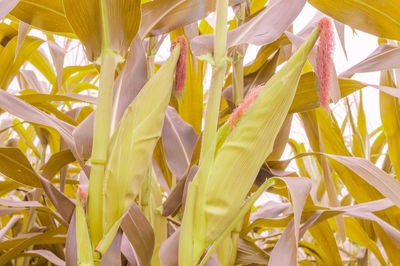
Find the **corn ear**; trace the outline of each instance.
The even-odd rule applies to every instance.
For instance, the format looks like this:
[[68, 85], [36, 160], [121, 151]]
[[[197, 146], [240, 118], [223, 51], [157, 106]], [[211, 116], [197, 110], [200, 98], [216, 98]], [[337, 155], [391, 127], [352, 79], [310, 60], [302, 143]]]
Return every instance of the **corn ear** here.
[[316, 29], [305, 43], [279, 72], [275, 74], [259, 93], [253, 104], [238, 122], [233, 131], [226, 139], [217, 153], [209, 176], [201, 176], [197, 178], [206, 178], [207, 182], [200, 182], [206, 187], [198, 189], [206, 194], [204, 208], [199, 210], [198, 215], [206, 215], [206, 246], [216, 239], [237, 214], [264, 160], [272, 150], [274, 140], [280, 129], [286, 117], [294, 97], [301, 72], [308, 55], [318, 37], [318, 29]]
[[[260, 92], [258, 97], [240, 120], [232, 133], [228, 137], [216, 156], [213, 169], [207, 183], [206, 215], [207, 219], [207, 239], [211, 242], [226, 226], [240, 207], [254, 180], [260, 167], [265, 159], [272, 150], [275, 138], [278, 133], [293, 100], [300, 75], [308, 54], [313, 46], [318, 36], [318, 30], [315, 30], [307, 41], [278, 73], [274, 75]], [[236, 195], [233, 199], [230, 195]]]
[[160, 137], [166, 109], [171, 95], [174, 73], [176, 64], [179, 57], [180, 47], [179, 44], [172, 52], [170, 57], [159, 70], [146, 84], [125, 112], [110, 144], [108, 163], [106, 169], [103, 191], [104, 205], [103, 213], [104, 235], [109, 231], [120, 218], [128, 209], [140, 191], [141, 185], [147, 173], [147, 167], [142, 167], [151, 164], [151, 157], [156, 143]]

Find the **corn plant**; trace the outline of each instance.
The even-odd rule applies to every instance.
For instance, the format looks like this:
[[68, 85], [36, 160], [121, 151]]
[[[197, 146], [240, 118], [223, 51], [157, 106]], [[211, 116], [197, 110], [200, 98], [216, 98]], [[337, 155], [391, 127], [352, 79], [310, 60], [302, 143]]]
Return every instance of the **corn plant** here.
[[[400, 127], [399, 120], [400, 4], [395, 1], [259, 0], [0, 0], [0, 223], [0, 265], [382, 265], [400, 265]], [[363, 60], [338, 75], [335, 66], [335, 38], [339, 40], [345, 53], [345, 26], [377, 36], [377, 49]], [[362, 96], [367, 86], [378, 90], [381, 124], [372, 130], [367, 127], [368, 116], [363, 107], [369, 100]], [[299, 32], [293, 32], [293, 24], [307, 2], [319, 11]], [[354, 78], [354, 74], [380, 71], [380, 83], [367, 84]], [[293, 137], [292, 125], [300, 128], [305, 142]], [[244, 60], [255, 49], [259, 49], [253, 61]]]

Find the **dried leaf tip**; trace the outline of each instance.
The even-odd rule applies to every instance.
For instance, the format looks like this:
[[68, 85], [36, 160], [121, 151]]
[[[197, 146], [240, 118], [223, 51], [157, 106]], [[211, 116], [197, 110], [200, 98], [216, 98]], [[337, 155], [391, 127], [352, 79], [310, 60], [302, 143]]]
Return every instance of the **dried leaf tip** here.
[[260, 92], [263, 87], [263, 85], [259, 85], [253, 89], [252, 90], [249, 95], [247, 95], [241, 105], [236, 108], [230, 117], [228, 121], [230, 124], [232, 132], [234, 128], [244, 114], [253, 103], [258, 96]]
[[331, 93], [332, 74], [333, 68], [333, 61], [332, 57], [334, 52], [334, 35], [332, 25], [330, 19], [325, 17], [319, 21], [318, 25], [319, 29], [319, 40], [317, 50], [317, 59], [316, 74], [318, 79], [320, 104], [326, 111], [330, 112], [329, 104]]
[[177, 63], [175, 75], [175, 86], [174, 93], [175, 97], [179, 99], [183, 96], [184, 89], [185, 87], [187, 66], [187, 41], [185, 37], [183, 36], [179, 36], [172, 42], [171, 47], [171, 51], [179, 42], [181, 46], [180, 55]]

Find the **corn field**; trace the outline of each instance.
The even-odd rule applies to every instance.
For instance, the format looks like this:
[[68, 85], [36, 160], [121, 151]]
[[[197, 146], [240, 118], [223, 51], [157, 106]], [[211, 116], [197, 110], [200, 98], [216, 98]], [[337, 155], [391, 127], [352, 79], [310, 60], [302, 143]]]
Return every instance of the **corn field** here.
[[[0, 0], [0, 265], [74, 265], [132, 266], [136, 265], [193, 266], [268, 265], [272, 266], [315, 265], [400, 265], [400, 2], [394, 0], [31, 0]], [[376, 38], [375, 51], [340, 74], [335, 66], [335, 47], [340, 47], [347, 57], [344, 29], [371, 34]], [[380, 122], [373, 129], [370, 125], [369, 98], [363, 97], [366, 86], [378, 92]], [[317, 10], [301, 30], [293, 31], [294, 20], [309, 4]], [[380, 73], [380, 80], [371, 84], [356, 79], [353, 75]], [[256, 50], [253, 60], [244, 60]], [[299, 131], [302, 138], [292, 138]], [[344, 111], [338, 116], [337, 107]]]

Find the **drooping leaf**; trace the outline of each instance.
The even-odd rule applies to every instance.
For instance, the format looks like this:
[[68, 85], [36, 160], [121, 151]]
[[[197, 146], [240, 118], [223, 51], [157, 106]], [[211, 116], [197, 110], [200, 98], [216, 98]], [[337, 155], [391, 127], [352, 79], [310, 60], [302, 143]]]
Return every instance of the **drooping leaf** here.
[[[380, 112], [383, 129], [386, 139], [388, 146], [389, 156], [398, 180], [400, 180], [400, 138], [400, 123], [399, 119], [400, 111], [400, 103], [398, 98], [394, 97], [383, 92], [379, 92], [379, 96]], [[396, 87], [392, 79], [389, 71], [381, 71], [381, 85]]]
[[[315, 110], [320, 130], [321, 137], [326, 154], [345, 156], [353, 158], [351, 154], [348, 150], [344, 142], [344, 140], [336, 121], [331, 118], [325, 111], [320, 108]], [[380, 199], [382, 196], [375, 188], [352, 171], [340, 164], [334, 161], [330, 161], [331, 167], [337, 172], [339, 177], [354, 199], [358, 202], [365, 202]]]
[[185, 122], [180, 118], [178, 114], [172, 107], [168, 107], [166, 113], [165, 120], [162, 132], [162, 139], [166, 160], [170, 170], [175, 176], [178, 180], [182, 178], [187, 172], [189, 168], [197, 139], [197, 136], [192, 127]]
[[326, 264], [339, 265], [343, 265], [342, 261], [333, 231], [327, 221], [324, 221], [314, 226], [310, 228], [309, 227], [309, 231], [312, 235], [317, 245], [327, 254], [326, 258], [328, 258], [324, 261]]
[[255, 244], [244, 239], [240, 238], [239, 238], [237, 250], [237, 255], [235, 263], [238, 264], [245, 264], [252, 263], [262, 265], [267, 265], [269, 261], [269, 258], [267, 254]]
[[35, 187], [41, 187], [41, 185], [38, 177], [27, 158], [19, 149], [15, 148], [0, 148], [0, 172], [12, 179], [22, 184]]
[[372, 213], [380, 210], [384, 210], [394, 205], [390, 200], [386, 199], [380, 199], [382, 200], [373, 201], [352, 206], [338, 207], [320, 210], [316, 210], [313, 214], [303, 225], [300, 231], [300, 235], [303, 235], [309, 227], [322, 221], [340, 214], [351, 217], [370, 220], [375, 222], [379, 224], [392, 239], [396, 243], [398, 244], [400, 240], [400, 231]]
[[[291, 197], [294, 215], [293, 219], [288, 225], [275, 247], [272, 251], [269, 263], [269, 265], [292, 265], [296, 264], [297, 256], [297, 250], [299, 238], [299, 231], [302, 211], [307, 198], [309, 193], [311, 189], [311, 183], [309, 179], [305, 178], [295, 178], [279, 178], [285, 182]], [[283, 254], [288, 254], [286, 256]]]
[[117, 111], [115, 112], [114, 123], [118, 123], [124, 113], [126, 109], [133, 100], [137, 95], [147, 81], [147, 63], [145, 54], [145, 50], [141, 40], [139, 36], [136, 36], [133, 40], [127, 55], [127, 59], [125, 63], [124, 67], [115, 82], [114, 89], [114, 104]]
[[[318, 97], [317, 85], [317, 81], [316, 76], [314, 72], [309, 72], [302, 75], [299, 82], [297, 91], [291, 107], [290, 109], [290, 113], [297, 112], [302, 112], [309, 111], [313, 109], [318, 108], [320, 105]], [[344, 97], [366, 86], [366, 85], [359, 82], [355, 80], [347, 79], [338, 79], [339, 84], [341, 97]]]
[[44, 164], [41, 170], [42, 171], [42, 175], [47, 179], [51, 180], [61, 169], [63, 167], [68, 164], [73, 162], [76, 160], [70, 150], [65, 150], [58, 153], [52, 155], [45, 165]]
[[154, 246], [154, 234], [153, 230], [151, 226], [137, 205], [133, 203], [123, 220], [121, 226], [123, 230], [133, 247], [143, 266], [144, 265], [149, 265], [152, 257]]
[[61, 47], [55, 42], [53, 37], [52, 37], [47, 41], [50, 51], [54, 64], [55, 69], [57, 74], [57, 85], [58, 91], [61, 91], [62, 81], [62, 76], [64, 61], [65, 54], [65, 50]]
[[70, 125], [53, 117], [52, 117], [32, 106], [12, 95], [0, 89], [0, 107], [8, 112], [29, 122], [42, 125], [56, 129], [61, 135], [68, 145], [75, 157], [84, 169], [85, 169], [84, 165], [80, 157], [76, 151], [76, 148], [72, 136], [73, 126]]
[[117, 266], [121, 266], [121, 248], [122, 236], [123, 234], [121, 229], [120, 229], [114, 239], [109, 248], [102, 258], [100, 265], [102, 266], [113, 265]]
[[0, 88], [5, 90], [23, 63], [25, 63], [36, 49], [44, 42], [43, 40], [35, 37], [27, 36], [24, 42], [21, 47], [17, 56], [15, 54], [17, 43], [18, 38], [14, 37], [7, 45], [5, 49], [0, 53], [0, 60], [2, 63], [0, 66]]
[[72, 30], [66, 18], [64, 13], [63, 2], [62, 0], [37, 0], [33, 1], [25, 0], [20, 0], [18, 5], [12, 10], [10, 14], [23, 21], [26, 23], [36, 27], [43, 30], [61, 33], [72, 33]]
[[17, 55], [18, 55], [20, 49], [29, 31], [29, 29], [30, 25], [25, 23], [22, 21], [19, 22], [18, 31], [18, 36], [17, 43], [15, 51], [15, 56], [14, 60], [15, 60]]
[[398, 15], [400, 11], [400, 7], [396, 1], [390, 0], [375, 1], [373, 0], [365, 0], [361, 1], [357, 0], [347, 0], [335, 1], [335, 2], [327, 0], [308, 0], [308, 2], [325, 14], [343, 23], [355, 28], [384, 38], [400, 40], [400, 21]]
[[[167, 1], [163, 0], [156, 0], [154, 1], [150, 1], [142, 5], [142, 22], [139, 31], [139, 35], [144, 39], [150, 31], [171, 12], [174, 12], [174, 9], [181, 6], [186, 0], [171, 0]], [[167, 27], [170, 27], [170, 23], [165, 23]], [[162, 23], [159, 24], [163, 25]]]
[[[143, 23], [140, 29], [140, 36], [144, 39], [149, 32], [152, 35], [159, 35], [170, 32], [174, 30], [185, 26], [207, 17], [211, 12], [215, 11], [216, 4], [217, 0], [187, 0], [183, 1], [177, 0], [154, 0], [143, 5]], [[244, 1], [242, 0], [230, 0], [228, 4], [233, 5]]]
[[[304, 0], [293, 1], [289, 0], [272, 0], [274, 1], [269, 1], [267, 7], [258, 13], [248, 21], [241, 26], [228, 32], [227, 39], [227, 48], [246, 43], [257, 45], [264, 45], [272, 42], [279, 38], [283, 32], [284, 32], [297, 16], [305, 5], [306, 1]], [[193, 39], [191, 45], [192, 52], [197, 56], [209, 53], [213, 50], [214, 43], [214, 39], [213, 35], [203, 35]], [[282, 13], [286, 13], [284, 17], [281, 16]]]
[[57, 188], [49, 181], [43, 177], [39, 176], [41, 184], [46, 194], [54, 206], [63, 218], [68, 222], [71, 220], [75, 207], [75, 205], [69, 197], [68, 197]]
[[[107, 42], [110, 48], [118, 51], [124, 56], [137, 32], [138, 32], [141, 18], [140, 0], [127, 0], [119, 1], [105, 0], [99, 1], [95, 0], [85, 1], [63, 0], [63, 4], [66, 16], [74, 31], [85, 46], [86, 50], [87, 58], [92, 61], [96, 60], [100, 55], [103, 42]], [[102, 15], [102, 8], [104, 11], [104, 18]], [[103, 36], [106, 32], [107, 36]], [[107, 41], [103, 38], [108, 38]]]
[[365, 246], [369, 250], [375, 255], [381, 265], [387, 265], [385, 260], [382, 255], [377, 245], [368, 235], [357, 221], [357, 220], [351, 217], [346, 217], [344, 220], [346, 228], [346, 234], [348, 238], [356, 242], [361, 245]]
[[0, 250], [6, 249], [10, 249], [0, 257], [0, 264], [3, 265], [15, 258], [27, 248], [33, 245], [44, 244], [61, 243], [65, 241], [65, 237], [63, 238], [55, 236], [61, 231], [59, 230], [55, 230], [42, 233], [35, 233], [32, 235], [27, 234], [26, 238], [21, 237], [15, 240], [18, 240], [13, 242], [14, 238], [8, 241], [4, 241], [0, 246]]
[[55, 265], [60, 266], [64, 266], [66, 265], [64, 261], [55, 255], [55, 254], [48, 250], [42, 250], [37, 249], [30, 251], [26, 251], [21, 255], [26, 256], [38, 256], [43, 258]]
[[400, 48], [386, 44], [382, 44], [363, 60], [352, 67], [343, 72], [339, 76], [345, 78], [351, 76], [356, 73], [361, 73], [370, 72], [400, 67], [400, 62], [399, 64], [400, 56]]
[[51, 84], [55, 85], [57, 81], [56, 73], [55, 72], [52, 65], [45, 54], [45, 53], [40, 47], [35, 51], [34, 51], [28, 59], [28, 60], [40, 73], [44, 75], [44, 76]]
[[1, 0], [0, 3], [0, 20], [1, 20], [17, 5], [20, 0]]
[[371, 185], [383, 195], [390, 199], [393, 203], [400, 207], [400, 195], [396, 192], [400, 190], [400, 182], [380, 169], [374, 165], [369, 161], [365, 159], [356, 157], [349, 157], [333, 155], [327, 155], [331, 158], [339, 162], [344, 165], [350, 169]]

